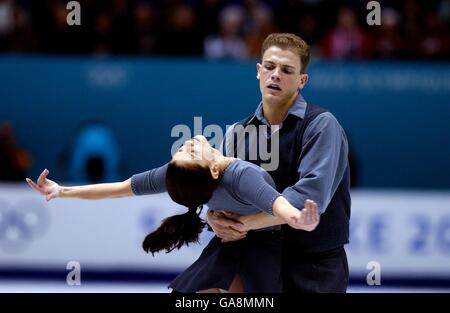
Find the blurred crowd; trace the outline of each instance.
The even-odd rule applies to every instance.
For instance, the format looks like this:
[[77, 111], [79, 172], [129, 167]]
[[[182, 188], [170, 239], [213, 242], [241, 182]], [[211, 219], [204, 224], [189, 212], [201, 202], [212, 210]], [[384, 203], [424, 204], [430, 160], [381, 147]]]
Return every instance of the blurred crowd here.
[[234, 1], [228, 0], [81, 0], [81, 26], [69, 26], [66, 21], [68, 0], [0, 0], [0, 51], [21, 52], [117, 54], [193, 55], [216, 59], [242, 59], [259, 57], [261, 43], [268, 34], [274, 32], [292, 32], [300, 35], [312, 46], [314, 56], [335, 59], [398, 58], [447, 58], [450, 52], [449, 28], [450, 24], [450, 0], [420, 0], [381, 1], [381, 26], [368, 26], [366, 19], [369, 12], [366, 8], [367, 0], [251, 0]]
[[365, 20], [369, 12], [366, 7], [368, 1], [358, 0], [186, 0], [80, 0], [81, 10], [81, 26], [69, 26], [66, 21], [68, 0], [0, 0], [0, 52], [82, 53], [97, 54], [127, 54], [201, 56], [217, 59], [227, 58], [236, 59], [254, 58], [259, 56], [261, 43], [268, 34], [274, 32], [293, 32], [300, 35], [311, 45], [315, 56], [333, 59], [400, 58], [448, 58], [449, 52], [450, 0], [404, 0], [378, 1], [381, 6], [381, 26], [369, 26]]
[[31, 161], [31, 157], [29, 153], [18, 145], [15, 138], [13, 126], [9, 123], [2, 123], [0, 126], [0, 181], [20, 181], [25, 179], [25, 175], [29, 168]]

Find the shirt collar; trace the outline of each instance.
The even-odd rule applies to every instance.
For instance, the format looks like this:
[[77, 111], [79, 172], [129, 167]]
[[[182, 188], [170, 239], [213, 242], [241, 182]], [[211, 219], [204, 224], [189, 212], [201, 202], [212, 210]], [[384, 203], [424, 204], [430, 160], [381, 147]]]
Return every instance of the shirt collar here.
[[[302, 95], [299, 93], [294, 103], [289, 109], [287, 114], [284, 120], [283, 119], [283, 123], [287, 116], [292, 115], [297, 117], [301, 119], [303, 119], [305, 115], [307, 103], [306, 102]], [[263, 105], [261, 100], [252, 118], [248, 121], [247, 125], [251, 123], [255, 122], [255, 119], [263, 123], [268, 125], [268, 123], [264, 116], [263, 111]]]

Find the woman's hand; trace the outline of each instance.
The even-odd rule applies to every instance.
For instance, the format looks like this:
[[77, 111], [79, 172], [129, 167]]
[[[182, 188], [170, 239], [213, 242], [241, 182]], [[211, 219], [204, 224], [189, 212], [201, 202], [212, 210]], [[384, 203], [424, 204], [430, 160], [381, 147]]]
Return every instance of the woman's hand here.
[[319, 224], [320, 218], [317, 205], [314, 201], [310, 200], [306, 200], [304, 209], [300, 211], [301, 215], [299, 219], [295, 222], [291, 224], [290, 222], [289, 224], [290, 226], [297, 229], [301, 229], [310, 232], [308, 231], [313, 231], [317, 226]]
[[301, 211], [294, 207], [283, 197], [279, 197], [275, 200], [273, 208], [275, 215], [284, 220], [287, 224], [293, 228], [307, 231], [311, 231], [315, 229], [319, 223], [319, 219], [318, 206], [314, 201], [310, 200], [305, 200], [304, 207]]
[[47, 179], [47, 174], [48, 176], [49, 172], [46, 168], [40, 175], [37, 181], [37, 183], [34, 183], [31, 179], [27, 178], [26, 179], [27, 182], [30, 186], [32, 188], [38, 192], [45, 197], [48, 202], [52, 199], [59, 197], [61, 193], [62, 187], [57, 184], [57, 183], [49, 179]]

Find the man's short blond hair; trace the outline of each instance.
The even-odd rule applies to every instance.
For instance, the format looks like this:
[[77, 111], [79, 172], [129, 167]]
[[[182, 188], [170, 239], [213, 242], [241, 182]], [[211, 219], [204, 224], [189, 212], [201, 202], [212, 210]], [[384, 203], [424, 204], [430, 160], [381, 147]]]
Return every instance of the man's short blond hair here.
[[310, 49], [307, 43], [303, 39], [298, 36], [291, 33], [272, 33], [265, 39], [262, 45], [261, 56], [262, 57], [267, 49], [273, 46], [279, 47], [284, 50], [289, 50], [297, 54], [300, 58], [301, 66], [300, 73], [306, 73], [306, 69], [309, 63], [310, 59]]

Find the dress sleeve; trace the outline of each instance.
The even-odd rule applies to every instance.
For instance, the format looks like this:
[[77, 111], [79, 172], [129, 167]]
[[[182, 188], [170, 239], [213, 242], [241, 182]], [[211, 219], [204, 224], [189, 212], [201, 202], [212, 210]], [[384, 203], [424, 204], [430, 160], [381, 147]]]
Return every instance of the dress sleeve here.
[[246, 202], [248, 202], [258, 209], [269, 214], [273, 215], [272, 209], [273, 203], [281, 194], [264, 179], [261, 172], [254, 168], [249, 167], [244, 169], [237, 175], [235, 183], [236, 183], [236, 187], [235, 187], [237, 194], [240, 198]]
[[165, 181], [167, 168], [168, 164], [145, 172], [133, 175], [131, 179], [131, 186], [132, 190], [135, 195], [144, 195], [155, 194], [159, 193], [166, 192], [166, 186]]

